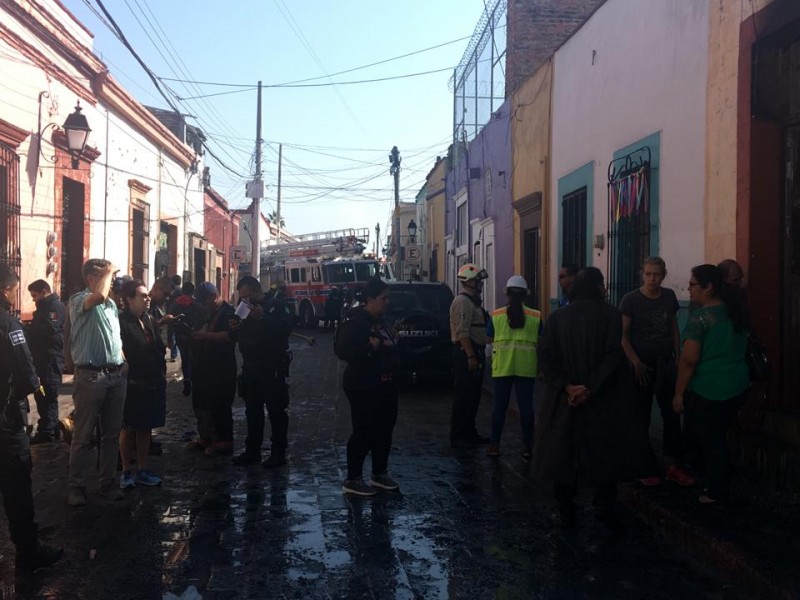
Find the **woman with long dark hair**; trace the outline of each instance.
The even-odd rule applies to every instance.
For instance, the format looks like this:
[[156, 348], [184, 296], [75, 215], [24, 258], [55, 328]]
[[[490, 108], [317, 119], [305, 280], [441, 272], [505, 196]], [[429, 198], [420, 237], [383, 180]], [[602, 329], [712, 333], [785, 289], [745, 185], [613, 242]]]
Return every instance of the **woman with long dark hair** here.
[[683, 344], [673, 405], [674, 410], [679, 413], [686, 411], [686, 417], [702, 446], [709, 486], [699, 498], [700, 503], [707, 505], [726, 500], [729, 495], [729, 457], [727, 443], [727, 430], [749, 385], [749, 377], [745, 356], [747, 340], [746, 313], [740, 296], [734, 288], [724, 283], [722, 270], [717, 266], [706, 264], [692, 268], [689, 284], [690, 300], [699, 307], [692, 312], [683, 332]]
[[486, 454], [493, 458], [500, 455], [499, 446], [512, 389], [515, 388], [523, 436], [522, 459], [530, 461], [534, 420], [533, 405], [534, 384], [537, 373], [537, 355], [536, 348], [540, 332], [541, 318], [539, 311], [526, 307], [523, 302], [529, 293], [525, 279], [516, 274], [508, 280], [506, 287], [508, 302], [505, 307], [493, 311], [487, 325], [488, 343], [492, 344], [492, 374], [494, 386], [494, 404], [492, 420], [491, 443]]
[[579, 486], [592, 485], [595, 489], [594, 503], [597, 519], [614, 531], [622, 531], [623, 525], [615, 513], [616, 483], [639, 477], [653, 467], [649, 441], [641, 425], [632, 378], [621, 346], [622, 318], [620, 311], [605, 302], [606, 290], [602, 273], [593, 266], [580, 271], [571, 292], [569, 304], [551, 314], [544, 331], [538, 354], [539, 366], [545, 385], [536, 417], [536, 437], [534, 457], [534, 474], [537, 479], [553, 482], [555, 494], [563, 524], [569, 526], [574, 523], [576, 512], [574, 498]]
[[[395, 492], [399, 487], [387, 473], [393, 430], [397, 419], [398, 399], [395, 378], [398, 358], [395, 334], [382, 318], [389, 306], [389, 286], [377, 277], [366, 282], [361, 291], [361, 305], [350, 312], [347, 320], [340, 325], [335, 338], [335, 350], [338, 357], [348, 363], [343, 378], [344, 390], [350, 403], [353, 431], [347, 443], [347, 478], [343, 485], [343, 492], [363, 496], [376, 495], [376, 488]], [[364, 482], [362, 473], [364, 460], [370, 452], [372, 456], [372, 476], [369, 483]]]
[[126, 397], [120, 441], [120, 447], [123, 469], [119, 486], [124, 489], [139, 485], [158, 486], [162, 480], [148, 469], [151, 430], [165, 425], [166, 405], [166, 371], [165, 348], [154, 318], [149, 312], [150, 298], [147, 289], [140, 280], [130, 280], [121, 285], [120, 296], [124, 307], [119, 316], [123, 351], [129, 367]]

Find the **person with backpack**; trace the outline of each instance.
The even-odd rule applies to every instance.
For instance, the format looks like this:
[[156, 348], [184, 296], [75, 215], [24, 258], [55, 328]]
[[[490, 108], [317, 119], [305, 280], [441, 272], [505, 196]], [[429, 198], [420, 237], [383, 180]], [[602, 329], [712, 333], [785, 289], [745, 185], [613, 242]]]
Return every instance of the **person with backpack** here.
[[515, 388], [523, 437], [522, 457], [526, 462], [531, 459], [534, 418], [533, 406], [534, 388], [537, 371], [537, 345], [541, 327], [541, 316], [539, 311], [526, 307], [523, 303], [529, 292], [526, 281], [522, 276], [514, 275], [507, 281], [506, 290], [509, 304], [492, 312], [487, 328], [488, 343], [492, 345], [492, 361], [491, 365], [494, 388], [494, 406], [492, 420], [491, 443], [487, 451], [488, 456], [497, 458], [500, 454], [499, 446], [512, 389]]
[[[398, 363], [396, 334], [382, 318], [389, 306], [389, 286], [377, 277], [367, 281], [362, 290], [362, 305], [352, 310], [347, 319], [341, 323], [336, 333], [334, 344], [336, 355], [347, 363], [343, 378], [343, 386], [351, 407], [352, 432], [347, 445], [347, 477], [342, 488], [345, 493], [361, 496], [374, 496], [378, 488], [389, 491], [397, 491], [400, 487], [388, 474], [388, 463], [394, 427], [397, 419], [398, 401], [396, 374]], [[372, 476], [368, 484], [363, 479], [363, 462], [370, 452], [372, 456]]]

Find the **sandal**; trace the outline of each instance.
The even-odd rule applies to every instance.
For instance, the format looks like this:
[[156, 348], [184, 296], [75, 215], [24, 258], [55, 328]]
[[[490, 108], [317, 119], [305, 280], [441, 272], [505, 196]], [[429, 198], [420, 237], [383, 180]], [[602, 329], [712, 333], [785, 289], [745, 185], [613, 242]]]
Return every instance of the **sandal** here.
[[722, 502], [710, 496], [706, 493], [702, 494], [704, 495], [699, 496], [698, 500], [701, 505], [706, 506], [710, 506], [722, 503]]

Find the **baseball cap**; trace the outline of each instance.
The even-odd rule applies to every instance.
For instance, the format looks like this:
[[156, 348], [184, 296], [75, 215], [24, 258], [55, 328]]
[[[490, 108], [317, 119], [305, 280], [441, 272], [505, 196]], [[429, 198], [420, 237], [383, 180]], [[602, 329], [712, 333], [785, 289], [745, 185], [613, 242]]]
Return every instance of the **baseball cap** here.
[[213, 296], [215, 297], [219, 295], [216, 287], [210, 282], [203, 282], [196, 287], [195, 292], [195, 297], [198, 302], [202, 303], [206, 302], [209, 298]]

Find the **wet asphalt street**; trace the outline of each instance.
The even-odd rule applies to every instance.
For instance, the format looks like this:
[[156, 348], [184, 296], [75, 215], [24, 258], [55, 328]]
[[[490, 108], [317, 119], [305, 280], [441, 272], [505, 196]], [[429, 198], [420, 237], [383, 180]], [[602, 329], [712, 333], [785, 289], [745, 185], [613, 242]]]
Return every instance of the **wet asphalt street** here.
[[[194, 430], [190, 401], [181, 395], [178, 381], [169, 384], [167, 426], [156, 436], [164, 445], [164, 455], [153, 459], [152, 469], [164, 477], [163, 487], [131, 490], [124, 501], [112, 503], [90, 494], [88, 507], [76, 509], [66, 506], [67, 445], [34, 448], [34, 493], [43, 539], [64, 545], [66, 557], [56, 566], [29, 577], [16, 577], [4, 514], [0, 519], [0, 598], [115, 599], [203, 598], [209, 600], [242, 598], [497, 599], [727, 599], [725, 580], [682, 559], [623, 509], [628, 534], [616, 537], [594, 522], [588, 497], [583, 497], [578, 530], [565, 534], [553, 521], [550, 487], [531, 481], [528, 464], [519, 457], [519, 429], [514, 413], [508, 417], [501, 459], [489, 459], [482, 451], [451, 451], [447, 442], [450, 388], [424, 386], [403, 390], [389, 470], [401, 486], [401, 492], [364, 500], [346, 498], [341, 491], [350, 413], [339, 384], [342, 367], [332, 352], [332, 335], [315, 331], [316, 348], [294, 342], [291, 386], [290, 465], [270, 472], [260, 466], [232, 467], [229, 457], [210, 458], [184, 449]], [[245, 422], [243, 402], [236, 400], [237, 452], [243, 443]], [[487, 433], [492, 399], [484, 398], [479, 421]]]

